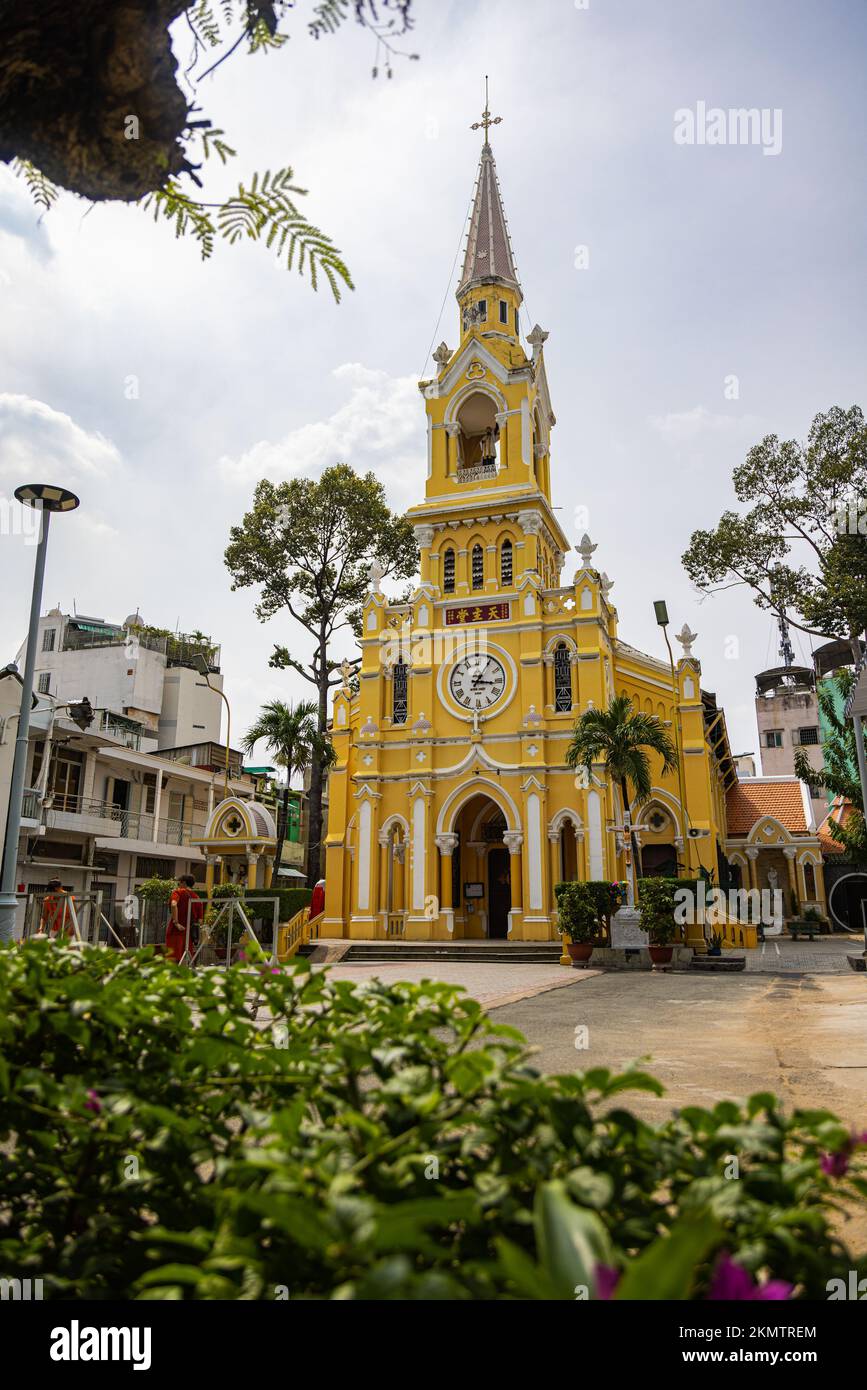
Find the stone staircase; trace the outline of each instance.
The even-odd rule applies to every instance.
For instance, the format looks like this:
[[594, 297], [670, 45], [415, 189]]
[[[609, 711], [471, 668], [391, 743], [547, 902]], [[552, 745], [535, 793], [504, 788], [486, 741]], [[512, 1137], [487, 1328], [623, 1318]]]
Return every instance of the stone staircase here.
[[354, 942], [342, 957], [342, 963], [351, 964], [404, 962], [408, 961], [427, 962], [459, 961], [492, 964], [534, 963], [541, 965], [559, 964], [562, 948], [558, 942], [516, 942], [479, 940], [462, 942], [432, 941]]

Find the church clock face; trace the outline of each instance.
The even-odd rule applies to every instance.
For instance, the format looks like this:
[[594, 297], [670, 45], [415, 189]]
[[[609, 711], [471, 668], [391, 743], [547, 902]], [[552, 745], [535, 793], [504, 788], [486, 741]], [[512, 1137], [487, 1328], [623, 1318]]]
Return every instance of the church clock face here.
[[493, 706], [504, 694], [506, 677], [504, 667], [495, 657], [485, 654], [477, 654], [458, 660], [450, 674], [449, 686], [452, 696], [460, 706], [470, 711], [481, 711]]

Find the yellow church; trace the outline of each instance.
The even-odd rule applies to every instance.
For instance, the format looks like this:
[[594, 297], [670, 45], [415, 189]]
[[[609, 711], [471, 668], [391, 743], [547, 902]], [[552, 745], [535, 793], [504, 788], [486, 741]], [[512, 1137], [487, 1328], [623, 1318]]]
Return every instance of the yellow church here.
[[418, 384], [427, 418], [427, 462], [423, 499], [409, 511], [420, 553], [420, 582], [409, 603], [393, 603], [381, 592], [376, 565], [364, 608], [357, 690], [346, 681], [334, 694], [332, 736], [337, 759], [330, 775], [326, 865], [326, 903], [321, 936], [373, 940], [500, 938], [511, 942], [557, 940], [555, 884], [566, 879], [624, 880], [626, 873], [622, 806], [601, 765], [588, 776], [566, 766], [566, 752], [578, 714], [625, 690], [637, 708], [662, 719], [681, 750], [679, 774], [655, 777], [652, 801], [633, 810], [644, 870], [696, 876], [701, 865], [716, 875], [725, 844], [725, 788], [734, 775], [722, 714], [700, 684], [701, 669], [687, 627], [680, 636], [685, 652], [677, 664], [644, 654], [620, 640], [609, 578], [596, 566], [595, 546], [585, 534], [574, 555], [552, 505], [553, 410], [545, 368], [546, 333], [538, 325], [522, 340], [519, 321], [522, 298], [489, 135], [492, 120], [485, 109], [483, 143], [457, 300], [459, 339], [454, 349], [443, 343], [434, 353], [437, 375]]

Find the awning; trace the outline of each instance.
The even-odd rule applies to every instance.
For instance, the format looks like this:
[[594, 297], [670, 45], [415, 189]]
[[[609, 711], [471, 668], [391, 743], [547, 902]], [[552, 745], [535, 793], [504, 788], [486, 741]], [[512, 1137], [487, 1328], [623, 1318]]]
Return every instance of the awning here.
[[293, 868], [282, 866], [278, 869], [278, 876], [306, 880], [306, 874], [303, 873]]

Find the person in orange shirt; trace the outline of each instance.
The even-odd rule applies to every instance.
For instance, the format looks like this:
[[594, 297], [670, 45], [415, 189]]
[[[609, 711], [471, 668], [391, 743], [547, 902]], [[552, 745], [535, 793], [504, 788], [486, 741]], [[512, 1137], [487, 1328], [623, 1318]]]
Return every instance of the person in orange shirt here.
[[198, 942], [199, 926], [203, 917], [204, 906], [201, 899], [194, 890], [195, 881], [192, 875], [182, 875], [178, 881], [178, 886], [173, 892], [170, 899], [170, 918], [166, 931], [166, 953], [177, 963], [181, 962], [188, 943], [190, 955], [194, 954]]
[[48, 935], [57, 936], [64, 934], [70, 937], [74, 934], [70, 910], [70, 897], [64, 889], [60, 878], [54, 878], [47, 883], [48, 890], [43, 901], [40, 922], [40, 930]]

